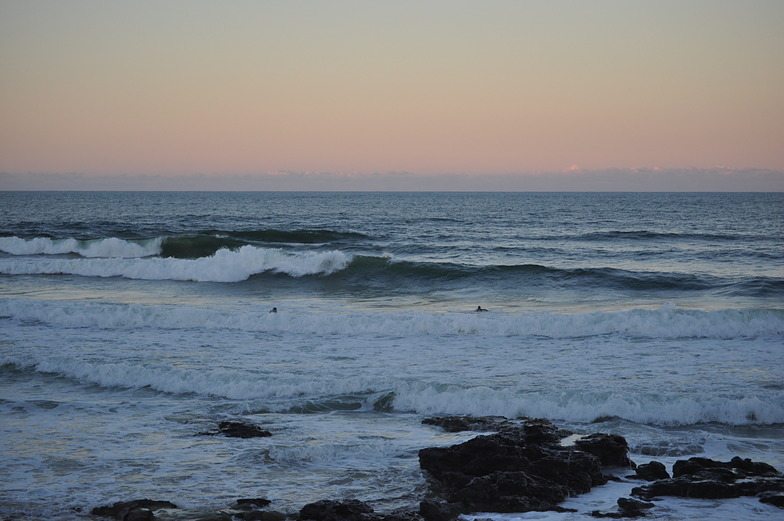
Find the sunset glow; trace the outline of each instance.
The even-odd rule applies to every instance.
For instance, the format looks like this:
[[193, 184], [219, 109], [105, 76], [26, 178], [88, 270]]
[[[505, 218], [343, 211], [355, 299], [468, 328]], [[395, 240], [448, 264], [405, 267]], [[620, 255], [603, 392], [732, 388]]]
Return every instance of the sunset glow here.
[[784, 3], [775, 0], [638, 2], [621, 0], [530, 2], [507, 1], [359, 2], [132, 2], [27, 0], [2, 2], [0, 12], [0, 172], [15, 179], [30, 173], [53, 175], [76, 173], [92, 176], [139, 175], [263, 175], [277, 171], [296, 172], [518, 175], [566, 171], [574, 164], [585, 170], [647, 168], [711, 168], [784, 170], [784, 32]]

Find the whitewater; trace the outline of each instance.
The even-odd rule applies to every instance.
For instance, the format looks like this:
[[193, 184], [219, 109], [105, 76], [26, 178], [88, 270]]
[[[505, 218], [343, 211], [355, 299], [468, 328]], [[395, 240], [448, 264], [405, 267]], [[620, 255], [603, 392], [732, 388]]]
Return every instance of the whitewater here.
[[[779, 194], [469, 194], [0, 192], [0, 472], [0, 517], [18, 519], [88, 519], [92, 507], [145, 497], [169, 500], [194, 510], [221, 510], [241, 497], [267, 497], [276, 511], [291, 512], [318, 499], [361, 499], [380, 511], [415, 507], [428, 485], [416, 459], [419, 448], [455, 444], [477, 433], [446, 433], [421, 421], [434, 415], [463, 415], [546, 418], [576, 432], [611, 432], [626, 436], [636, 463], [703, 456], [726, 461], [736, 455], [784, 467], [784, 197]], [[656, 504], [655, 519], [778, 519], [781, 510], [749, 498], [716, 501], [667, 498]], [[592, 510], [608, 510], [632, 488], [628, 482], [613, 482], [563, 504], [577, 512], [492, 515], [496, 519], [581, 519]], [[224, 420], [244, 420], [267, 428], [273, 435], [260, 441], [199, 436]]]

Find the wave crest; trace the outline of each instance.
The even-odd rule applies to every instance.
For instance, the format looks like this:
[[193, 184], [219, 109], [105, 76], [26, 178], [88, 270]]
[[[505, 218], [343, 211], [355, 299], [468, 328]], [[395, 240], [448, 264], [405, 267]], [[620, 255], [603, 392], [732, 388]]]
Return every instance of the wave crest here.
[[269, 249], [244, 246], [236, 250], [222, 249], [210, 256], [193, 259], [165, 258], [101, 258], [79, 259], [0, 259], [0, 273], [13, 275], [28, 274], [65, 274], [98, 277], [121, 277], [146, 280], [168, 280], [210, 282], [240, 282], [253, 275], [268, 272], [282, 273], [296, 277], [311, 275], [328, 275], [345, 268], [351, 261], [351, 255], [338, 251], [291, 253], [278, 249]]
[[25, 239], [17, 237], [0, 237], [0, 251], [13, 255], [52, 255], [75, 254], [88, 258], [137, 258], [158, 255], [161, 251], [162, 238], [158, 238], [138, 240], [126, 240], [114, 237], [97, 239], [77, 239], [73, 238], [61, 239], [55, 239], [44, 237], [38, 237], [31, 239]]

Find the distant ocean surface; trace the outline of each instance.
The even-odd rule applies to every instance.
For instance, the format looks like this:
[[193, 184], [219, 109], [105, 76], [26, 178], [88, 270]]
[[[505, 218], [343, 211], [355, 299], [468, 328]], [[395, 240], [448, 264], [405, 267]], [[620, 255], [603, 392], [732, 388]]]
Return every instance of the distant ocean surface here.
[[[344, 193], [0, 192], [0, 519], [77, 519], [94, 507], [144, 497], [173, 501], [186, 509], [223, 509], [242, 497], [266, 497], [275, 511], [292, 511], [319, 499], [357, 498], [381, 511], [416, 506], [426, 486], [416, 455], [420, 448], [457, 443], [469, 435], [445, 433], [420, 421], [433, 415], [489, 415], [541, 417], [578, 432], [613, 432], [627, 437], [635, 462], [671, 462], [697, 455], [725, 460], [738, 455], [784, 468], [784, 193]], [[781, 510], [751, 498], [718, 501], [672, 499], [661, 501], [657, 519], [780, 519]], [[590, 510], [609, 509], [632, 487], [612, 484], [567, 502], [579, 513], [529, 513], [503, 519], [583, 519]], [[199, 435], [223, 420], [251, 421], [273, 432], [270, 438], [248, 440]]]

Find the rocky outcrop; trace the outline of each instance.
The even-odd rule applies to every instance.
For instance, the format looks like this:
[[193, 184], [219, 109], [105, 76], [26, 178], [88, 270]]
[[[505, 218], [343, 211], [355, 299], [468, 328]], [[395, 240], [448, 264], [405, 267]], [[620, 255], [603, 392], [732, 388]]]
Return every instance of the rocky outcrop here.
[[628, 445], [626, 440], [622, 436], [614, 434], [596, 433], [581, 437], [575, 440], [575, 446], [581, 450], [597, 456], [603, 466], [614, 467], [635, 468], [635, 463], [630, 460], [628, 456]]
[[367, 504], [357, 500], [337, 501], [324, 500], [305, 505], [300, 511], [299, 517], [301, 521], [366, 521], [369, 515], [375, 511]]
[[761, 496], [766, 493], [784, 493], [784, 476], [773, 467], [765, 463], [736, 457], [728, 462], [716, 461], [704, 458], [693, 458], [677, 461], [673, 466], [673, 478], [662, 479], [632, 490], [632, 494], [643, 499], [651, 499], [664, 496], [713, 499], [734, 498], [744, 496]]
[[598, 518], [609, 518], [615, 519], [643, 517], [647, 515], [647, 510], [655, 506], [653, 503], [645, 502], [634, 499], [626, 498], [620, 498], [617, 500], [618, 508], [618, 512], [607, 512], [595, 511], [591, 512], [591, 516]]
[[449, 416], [447, 417], [437, 417], [424, 419], [422, 423], [426, 425], [431, 425], [439, 427], [445, 431], [451, 433], [469, 431], [500, 431], [505, 426], [510, 424], [506, 418], [498, 416], [473, 417], [469, 416]]
[[269, 437], [273, 435], [270, 432], [255, 425], [250, 423], [235, 421], [221, 421], [218, 426], [218, 431], [203, 432], [198, 434], [203, 435], [210, 435], [208, 436], [220, 435], [229, 437], [246, 438]]
[[403, 511], [386, 514], [378, 514], [366, 503], [356, 500], [347, 500], [339, 501], [324, 500], [306, 505], [300, 510], [299, 521], [423, 521], [418, 512]]
[[[461, 515], [476, 512], [572, 511], [558, 505], [568, 497], [588, 492], [592, 487], [606, 483], [609, 478], [604, 472], [607, 468], [634, 468], [636, 473], [615, 481], [644, 480], [650, 482], [631, 491], [637, 499], [619, 498], [617, 509], [609, 512], [595, 511], [589, 514], [598, 518], [633, 518], [645, 516], [656, 505], [647, 501], [667, 496], [717, 499], [756, 495], [762, 502], [784, 509], [784, 476], [769, 464], [736, 457], [726, 463], [698, 457], [677, 461], [673, 467], [671, 478], [664, 465], [655, 461], [637, 466], [629, 459], [627, 440], [617, 435], [600, 433], [583, 436], [558, 428], [546, 420], [517, 419], [513, 420], [497, 417], [443, 417], [422, 421], [450, 432], [472, 431], [479, 434], [490, 432], [449, 447], [426, 448], [419, 451], [419, 464], [429, 477], [431, 493], [419, 503], [419, 508], [378, 514], [369, 504], [354, 500], [324, 500], [306, 505], [297, 513], [286, 514], [264, 509], [271, 501], [261, 498], [239, 499], [230, 509], [213, 512], [195, 512], [188, 518], [203, 521], [228, 521], [232, 519], [253, 521], [453, 521]], [[180, 510], [176, 514], [165, 510], [177, 508], [172, 502], [143, 499], [93, 509], [92, 514], [124, 521], [154, 521], [161, 518], [182, 519], [191, 513]], [[233, 436], [244, 438], [270, 436], [269, 432], [252, 424], [228, 421], [219, 423], [219, 431], [201, 434]]]
[[650, 463], [638, 465], [635, 469], [636, 473], [635, 477], [647, 481], [653, 481], [670, 478], [670, 476], [666, 469], [665, 465], [656, 461], [651, 461]]
[[233, 518], [237, 518], [246, 521], [283, 521], [288, 517], [284, 514], [276, 511], [268, 510], [257, 510], [269, 505], [271, 501], [264, 498], [247, 498], [243, 499], [238, 499], [232, 507], [230, 512]]
[[784, 492], [765, 492], [760, 495], [760, 502], [778, 507], [784, 509]]
[[177, 509], [176, 505], [168, 501], [160, 501], [145, 499], [113, 503], [113, 505], [94, 508], [91, 512], [92, 515], [113, 518], [122, 521], [153, 521], [155, 518], [154, 512], [163, 509]]
[[588, 492], [592, 487], [606, 483], [608, 478], [602, 472], [602, 466], [633, 465], [628, 458], [628, 446], [621, 436], [599, 434], [581, 439], [584, 443], [566, 446], [561, 441], [571, 434], [544, 420], [526, 420], [521, 423], [512, 424], [504, 422], [500, 432], [475, 438], [451, 447], [423, 449], [419, 451], [420, 467], [432, 477], [435, 500], [424, 501], [420, 507], [421, 515], [429, 521], [442, 521], [455, 518], [456, 514], [481, 511], [498, 512], [520, 512], [557, 509], [557, 505], [569, 496]]

